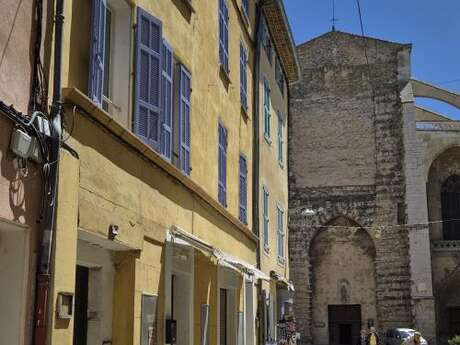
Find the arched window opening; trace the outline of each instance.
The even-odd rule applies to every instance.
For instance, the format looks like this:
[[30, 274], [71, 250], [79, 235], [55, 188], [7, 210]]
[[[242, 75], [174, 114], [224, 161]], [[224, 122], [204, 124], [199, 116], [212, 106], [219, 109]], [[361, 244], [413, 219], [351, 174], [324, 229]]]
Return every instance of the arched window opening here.
[[443, 240], [460, 240], [460, 175], [450, 175], [443, 184], [441, 190], [441, 203], [443, 226]]

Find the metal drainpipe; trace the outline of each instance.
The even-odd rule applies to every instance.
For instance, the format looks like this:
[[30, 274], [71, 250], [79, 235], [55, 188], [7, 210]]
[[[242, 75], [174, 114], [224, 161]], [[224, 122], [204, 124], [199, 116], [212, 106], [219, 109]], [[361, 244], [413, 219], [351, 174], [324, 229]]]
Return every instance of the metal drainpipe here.
[[[254, 44], [255, 44], [253, 66], [254, 66], [253, 81], [253, 159], [253, 230], [259, 237], [259, 239], [256, 254], [257, 264], [257, 268], [261, 269], [259, 218], [259, 194], [260, 190], [259, 186], [260, 182], [259, 175], [260, 152], [259, 121], [259, 106], [260, 52], [260, 44], [259, 40], [261, 23], [262, 9], [266, 1], [267, 0], [260, 0], [256, 5], [256, 16]], [[258, 343], [263, 345], [264, 339], [264, 303], [261, 282], [257, 286], [257, 294], [258, 298], [257, 302], [258, 336]]]
[[47, 164], [48, 174], [48, 191], [46, 195], [45, 211], [43, 224], [43, 228], [36, 280], [37, 280], [36, 303], [35, 301], [34, 345], [45, 345], [47, 336], [47, 323], [49, 316], [49, 296], [51, 275], [50, 268], [55, 225], [58, 180], [59, 154], [61, 143], [62, 126], [61, 124], [62, 102], [61, 77], [62, 69], [62, 40], [64, 16], [64, 0], [56, 0], [55, 25], [54, 64], [53, 97], [53, 102], [51, 112], [51, 135], [48, 142], [49, 148], [49, 160]]

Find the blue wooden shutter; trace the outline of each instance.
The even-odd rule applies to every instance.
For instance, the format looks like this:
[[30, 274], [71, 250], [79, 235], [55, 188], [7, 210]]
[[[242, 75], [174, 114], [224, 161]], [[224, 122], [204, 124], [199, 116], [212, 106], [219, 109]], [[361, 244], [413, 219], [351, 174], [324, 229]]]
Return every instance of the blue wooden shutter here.
[[161, 154], [169, 161], [171, 161], [172, 147], [172, 109], [173, 105], [172, 101], [173, 95], [173, 54], [172, 49], [168, 43], [163, 39], [163, 49], [162, 62], [163, 66], [162, 71], [162, 97], [163, 101], [162, 105], [163, 113], [162, 120], [161, 143]]
[[246, 159], [244, 155], [240, 154], [239, 161], [239, 213], [240, 219], [243, 223], [247, 224], [247, 164]]
[[226, 199], [226, 185], [227, 165], [226, 167], [227, 159], [227, 131], [225, 127], [221, 124], [219, 124], [218, 133], [219, 140], [218, 147], [218, 197], [219, 201], [223, 206], [227, 206]]
[[135, 96], [134, 131], [142, 140], [159, 152], [160, 147], [161, 115], [161, 74], [162, 66], [161, 62], [162, 34], [162, 26], [161, 22], [140, 8], [138, 8], [136, 39], [136, 75]]
[[243, 44], [244, 43], [240, 43], [240, 94], [241, 104], [243, 108], [247, 111], [248, 107], [247, 98], [247, 60], [248, 60], [247, 56], [248, 54]]
[[102, 105], [102, 99], [104, 75], [104, 63], [106, 14], [106, 0], [93, 0], [92, 5], [92, 13], [91, 34], [90, 51], [89, 76], [88, 95], [94, 102], [100, 106]]
[[268, 251], [269, 249], [269, 194], [268, 190], [266, 186], [263, 186], [263, 234], [264, 236], [263, 241], [264, 245], [264, 249]]
[[227, 5], [226, 0], [219, 0], [219, 59], [226, 72], [229, 72], [228, 53], [228, 9]]
[[270, 131], [271, 133], [270, 126], [271, 119], [270, 106], [270, 90], [268, 81], [264, 78], [264, 132], [266, 139], [270, 139]]
[[283, 222], [284, 212], [280, 206], [277, 206], [277, 232], [278, 242], [277, 246], [278, 248], [278, 259], [282, 262], [284, 262], [284, 226]]
[[180, 150], [179, 154], [180, 158], [180, 168], [185, 174], [190, 174], [190, 117], [191, 107], [190, 103], [191, 93], [191, 76], [184, 66], [180, 66], [179, 107], [179, 115], [180, 129], [179, 133], [180, 137]]
[[279, 110], [278, 112], [278, 161], [281, 166], [283, 166], [284, 162], [284, 150], [283, 127], [283, 119], [281, 114]]

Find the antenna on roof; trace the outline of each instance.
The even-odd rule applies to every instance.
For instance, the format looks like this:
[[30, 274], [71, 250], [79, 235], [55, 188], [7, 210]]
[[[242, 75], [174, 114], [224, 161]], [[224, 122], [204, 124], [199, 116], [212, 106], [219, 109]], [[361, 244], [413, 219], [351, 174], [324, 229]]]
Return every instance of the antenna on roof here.
[[331, 18], [332, 26], [332, 31], [336, 31], [335, 24], [338, 20], [335, 16], [335, 0], [332, 0], [332, 20]]

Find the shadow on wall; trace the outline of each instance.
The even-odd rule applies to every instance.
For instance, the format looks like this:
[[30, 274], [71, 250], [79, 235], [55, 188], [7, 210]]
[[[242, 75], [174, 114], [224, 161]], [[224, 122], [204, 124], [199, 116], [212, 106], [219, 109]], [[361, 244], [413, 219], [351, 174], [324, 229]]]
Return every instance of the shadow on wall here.
[[[10, 151], [9, 146], [10, 137], [13, 127], [3, 115], [0, 115], [0, 131], [7, 135], [2, 135], [0, 139], [0, 174], [5, 181], [0, 181], [0, 190], [4, 193], [3, 189], [8, 185], [8, 199], [10, 211], [12, 214], [12, 220], [24, 224], [33, 224], [37, 221], [36, 216], [39, 212], [36, 208], [36, 199], [41, 197], [39, 180], [41, 179], [40, 167], [34, 163], [24, 161], [18, 158]], [[0, 200], [0, 205], [7, 207], [2, 204], [6, 200]], [[3, 214], [10, 213], [4, 209]]]

